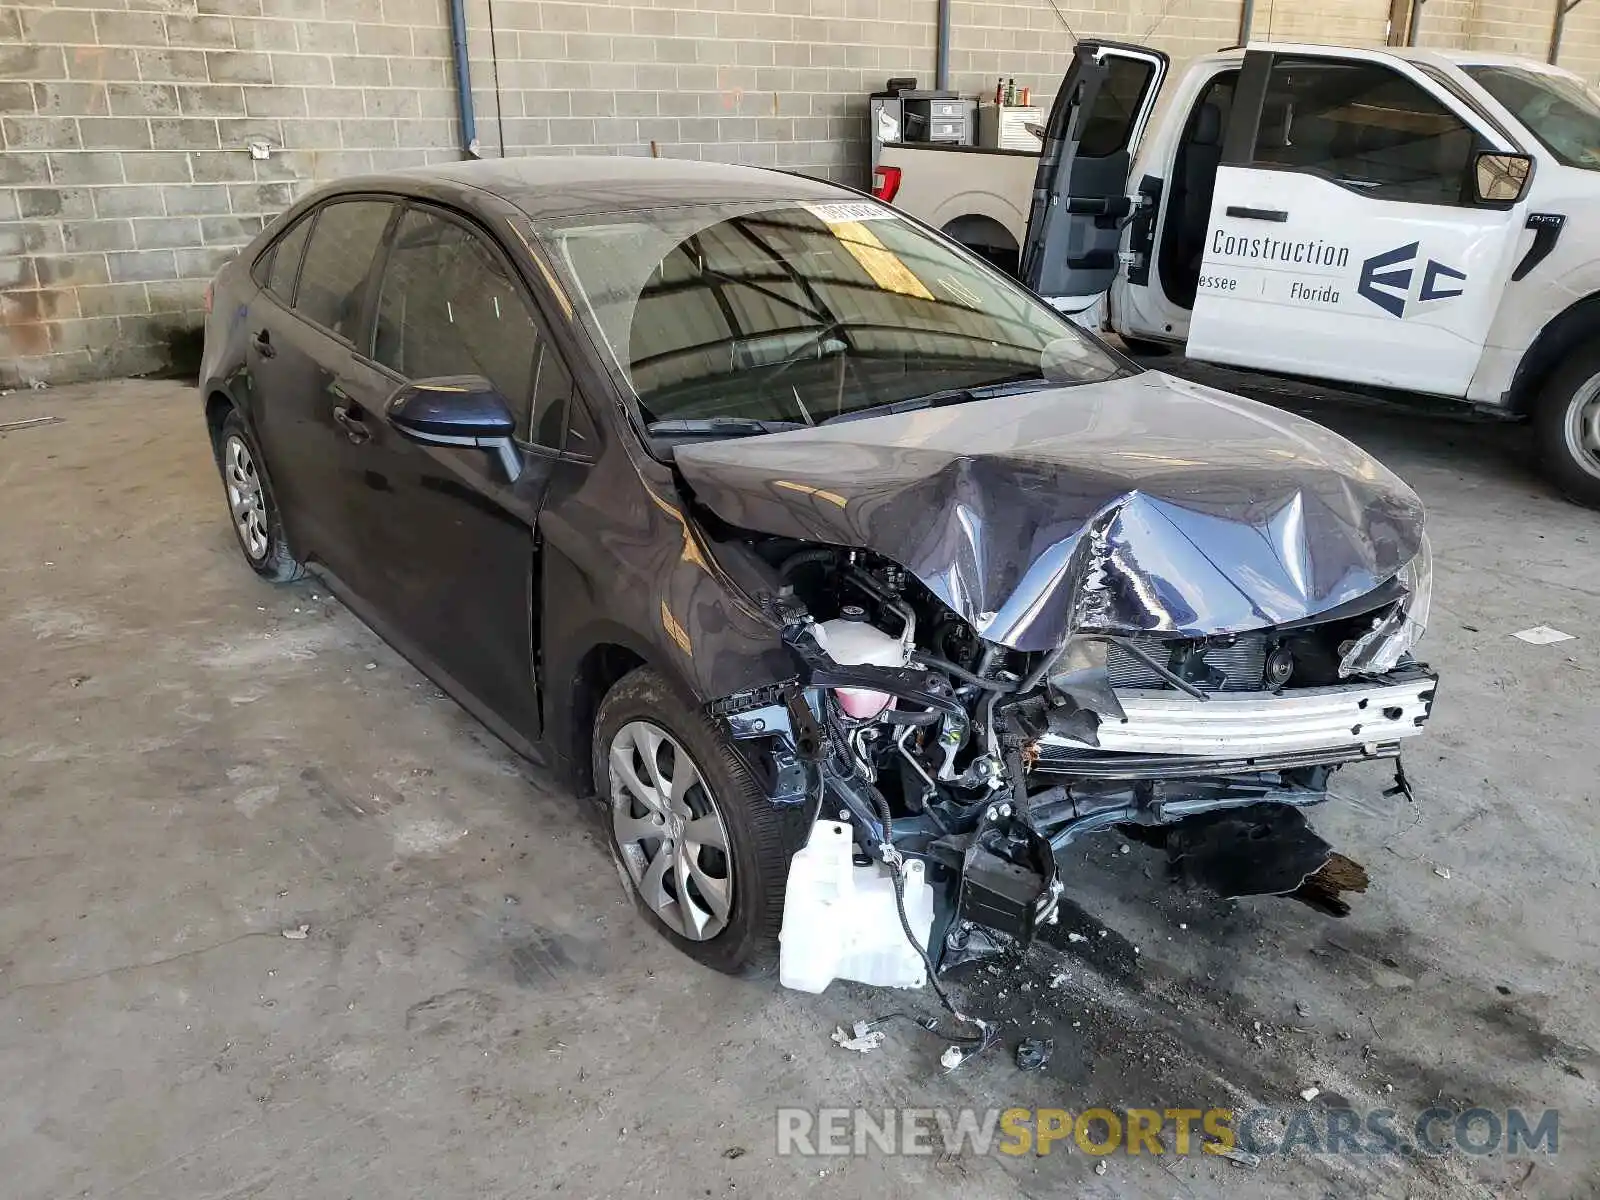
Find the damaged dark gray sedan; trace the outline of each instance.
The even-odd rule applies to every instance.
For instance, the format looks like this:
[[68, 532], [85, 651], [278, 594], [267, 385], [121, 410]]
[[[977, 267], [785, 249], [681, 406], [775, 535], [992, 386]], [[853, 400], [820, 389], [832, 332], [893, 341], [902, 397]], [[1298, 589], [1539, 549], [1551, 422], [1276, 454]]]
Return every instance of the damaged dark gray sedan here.
[[942, 236], [858, 193], [774, 172], [688, 163], [580, 158], [465, 164], [347, 182], [304, 198], [215, 280], [201, 383], [207, 417], [240, 550], [263, 577], [288, 580], [311, 564], [361, 616], [510, 744], [565, 771], [593, 802], [645, 913], [686, 952], [723, 971], [779, 964], [785, 983], [814, 990], [836, 977], [913, 987], [955, 959], [1036, 936], [1073, 884], [1063, 847], [1113, 827], [1158, 847], [1223, 894], [1287, 893], [1338, 914], [1366, 876], [1308, 829], [1304, 815], [1348, 762], [1397, 758], [1428, 721], [1437, 679], [1413, 654], [1427, 617], [1432, 576], [1420, 502], [1402, 482], [1354, 445], [1309, 421], [1135, 366]]

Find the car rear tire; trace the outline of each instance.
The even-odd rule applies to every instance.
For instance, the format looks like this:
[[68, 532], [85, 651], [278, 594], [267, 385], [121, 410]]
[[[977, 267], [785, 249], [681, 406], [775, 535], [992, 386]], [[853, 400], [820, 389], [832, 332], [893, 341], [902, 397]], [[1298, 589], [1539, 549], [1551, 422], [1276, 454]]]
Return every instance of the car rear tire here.
[[229, 518], [241, 551], [247, 562], [258, 575], [273, 582], [290, 582], [304, 576], [304, 567], [291, 550], [284, 533], [281, 517], [262, 467], [262, 456], [252, 436], [236, 411], [229, 411], [218, 431], [217, 460], [229, 509]]
[[638, 906], [660, 933], [691, 958], [726, 974], [749, 975], [768, 972], [776, 963], [785, 885], [795, 841], [796, 810], [776, 808], [758, 787], [724, 735], [702, 714], [703, 708], [651, 668], [641, 667], [620, 680], [603, 699], [596, 717], [592, 757], [598, 812]]
[[1591, 508], [1600, 508], [1600, 348], [1586, 348], [1575, 353], [1570, 360], [1554, 372], [1539, 397], [1532, 416], [1544, 466], [1560, 490], [1574, 501]]

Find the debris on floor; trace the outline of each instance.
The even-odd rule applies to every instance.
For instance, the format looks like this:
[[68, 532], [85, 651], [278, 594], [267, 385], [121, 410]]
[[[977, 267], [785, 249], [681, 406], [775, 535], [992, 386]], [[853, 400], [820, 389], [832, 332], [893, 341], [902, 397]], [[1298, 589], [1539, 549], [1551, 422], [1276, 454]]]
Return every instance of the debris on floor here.
[[966, 1056], [964, 1051], [958, 1046], [952, 1045], [947, 1047], [941, 1055], [940, 1060], [941, 1065], [947, 1073], [956, 1070], [962, 1063]]
[[1210, 1153], [1227, 1160], [1242, 1168], [1253, 1169], [1259, 1167], [1261, 1161], [1260, 1156], [1250, 1152], [1233, 1148], [1224, 1148], [1217, 1144], [1210, 1144], [1206, 1147]]
[[1452, 877], [1449, 868], [1441, 865], [1434, 868], [1434, 874], [1444, 880], [1448, 880]]
[[57, 416], [50, 415], [37, 417], [21, 419], [0, 423], [0, 433], [10, 432], [63, 422], [64, 418]]
[[842, 1026], [836, 1028], [830, 1039], [844, 1049], [861, 1053], [867, 1053], [880, 1047], [886, 1035], [881, 1031], [872, 1029], [868, 1022], [854, 1022], [851, 1033], [847, 1033]]
[[283, 929], [281, 932], [282, 937], [292, 940], [305, 940], [308, 936], [310, 928], [308, 924], [301, 924], [297, 926]]
[[1548, 626], [1541, 625], [1514, 633], [1512, 636], [1525, 642], [1536, 645], [1546, 645], [1574, 639], [1574, 635], [1568, 634]]
[[1054, 1040], [1046, 1038], [1025, 1038], [1019, 1044], [1016, 1051], [1016, 1061], [1018, 1068], [1024, 1071], [1042, 1071], [1050, 1060], [1054, 1047]]
[[1095, 1174], [1099, 1176], [1104, 1176], [1108, 1170], [1108, 1165], [1104, 1159], [1100, 1159], [1096, 1164], [1094, 1170]]
[[1316, 1099], [1320, 1093], [1320, 1089], [1315, 1086], [1310, 1086], [1300, 1092], [1300, 1096], [1302, 1100], [1308, 1103]]

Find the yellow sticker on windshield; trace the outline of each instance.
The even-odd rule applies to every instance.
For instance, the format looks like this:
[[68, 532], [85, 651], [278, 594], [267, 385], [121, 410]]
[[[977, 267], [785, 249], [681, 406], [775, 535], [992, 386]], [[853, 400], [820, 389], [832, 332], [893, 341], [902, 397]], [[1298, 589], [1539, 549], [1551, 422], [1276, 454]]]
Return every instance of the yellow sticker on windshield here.
[[934, 300], [932, 293], [894, 251], [885, 246], [883, 242], [862, 223], [854, 221], [828, 222], [830, 230], [845, 249], [858, 263], [880, 289], [928, 301]]

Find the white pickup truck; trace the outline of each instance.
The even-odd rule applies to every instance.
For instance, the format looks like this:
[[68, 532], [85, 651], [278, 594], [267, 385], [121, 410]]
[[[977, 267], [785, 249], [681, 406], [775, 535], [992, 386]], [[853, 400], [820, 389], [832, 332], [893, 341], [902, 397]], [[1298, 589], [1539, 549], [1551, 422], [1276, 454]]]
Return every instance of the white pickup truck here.
[[1152, 123], [1170, 61], [1158, 50], [1104, 41], [1083, 41], [1055, 102], [1039, 155], [886, 145], [874, 181], [875, 193], [1004, 265], [1056, 306], [1138, 343], [1180, 346], [1195, 359], [1364, 387], [1447, 397], [1534, 421], [1549, 475], [1576, 501], [1600, 508], [1600, 97], [1573, 74], [1539, 62], [1462, 52], [1261, 43], [1204, 57], [1189, 67]]

